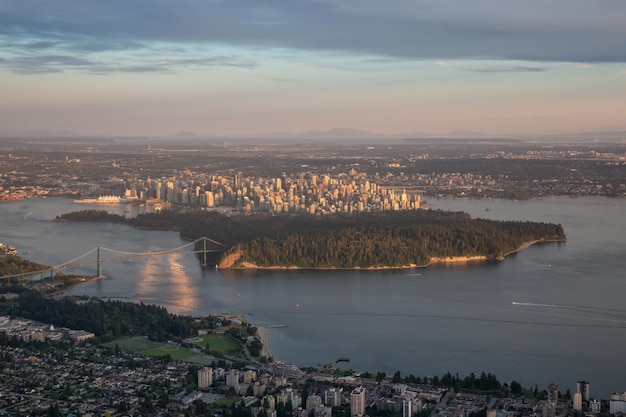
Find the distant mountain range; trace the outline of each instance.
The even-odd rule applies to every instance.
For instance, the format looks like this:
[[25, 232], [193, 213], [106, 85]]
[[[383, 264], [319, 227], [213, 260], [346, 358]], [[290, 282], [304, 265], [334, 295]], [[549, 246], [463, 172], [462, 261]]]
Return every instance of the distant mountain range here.
[[169, 135], [165, 138], [172, 139], [178, 139], [176, 138], [185, 139], [196, 139], [205, 138], [209, 137], [205, 135], [200, 135], [190, 131], [181, 131], [171, 135]]
[[537, 135], [492, 135], [481, 132], [460, 130], [441, 134], [435, 134], [423, 132], [414, 132], [394, 134], [375, 133], [359, 129], [345, 128], [334, 128], [329, 130], [310, 130], [302, 132], [275, 132], [257, 135], [241, 136], [231, 136], [199, 134], [191, 131], [180, 131], [173, 134], [160, 137], [144, 137], [134, 136], [106, 137], [91, 135], [83, 135], [79, 133], [70, 131], [0, 129], [0, 138], [15, 139], [66, 139], [70, 140], [83, 139], [127, 139], [131, 140], [140, 139], [163, 140], [190, 140], [194, 142], [209, 141], [213, 142], [253, 140], [269, 141], [274, 140], [284, 141], [333, 140], [357, 141], [418, 139], [515, 139], [527, 141], [558, 141], [587, 142], [592, 141], [607, 142], [626, 142], [626, 128], [616, 128], [612, 130], [589, 132]]
[[457, 131], [444, 134], [433, 134], [422, 132], [417, 132], [393, 134], [389, 134], [375, 133], [363, 130], [347, 128], [336, 128], [324, 131], [316, 130], [311, 130], [299, 133], [281, 132], [276, 132], [260, 135], [264, 138], [287, 139], [394, 139], [417, 138], [449, 137], [462, 138], [485, 138], [491, 136], [483, 133], [468, 131]]
[[27, 130], [5, 129], [0, 129], [0, 137], [15, 138], [74, 138], [81, 137], [81, 135], [75, 132], [69, 131], [60, 131], [40, 129]]
[[325, 131], [313, 130], [298, 133], [282, 132], [274, 132], [261, 135], [261, 137], [269, 139], [348, 139], [364, 139], [387, 138], [391, 136], [387, 135], [379, 134], [357, 129], [341, 128], [336, 128]]
[[283, 141], [292, 141], [296, 142], [313, 140], [322, 141], [338, 140], [347, 141], [401, 140], [408, 139], [471, 139], [480, 140], [513, 139], [528, 141], [555, 141], [562, 142], [566, 141], [579, 142], [599, 141], [604, 142], [626, 142], [626, 128], [613, 130], [589, 132], [536, 135], [494, 135], [475, 131], [459, 130], [441, 134], [422, 132], [413, 132], [393, 134], [376, 133], [364, 130], [348, 128], [334, 128], [327, 130], [310, 130], [302, 132], [287, 132], [281, 131], [257, 135], [243, 136], [226, 136], [204, 135], [188, 131], [183, 131], [161, 138], [172, 140], [187, 140], [200, 141], [204, 140], [215, 141], [236, 141], [253, 140], [270, 141], [274, 140]]

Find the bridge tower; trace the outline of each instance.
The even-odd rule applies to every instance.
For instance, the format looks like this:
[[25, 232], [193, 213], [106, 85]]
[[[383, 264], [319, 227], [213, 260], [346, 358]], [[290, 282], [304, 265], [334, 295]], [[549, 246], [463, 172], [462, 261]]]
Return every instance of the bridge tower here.
[[203, 237], [203, 262], [202, 266], [205, 267], [207, 266], [207, 238], [205, 237]]
[[97, 249], [97, 275], [98, 277], [102, 277], [103, 276], [102, 271], [102, 266], [100, 254], [100, 246], [98, 246]]

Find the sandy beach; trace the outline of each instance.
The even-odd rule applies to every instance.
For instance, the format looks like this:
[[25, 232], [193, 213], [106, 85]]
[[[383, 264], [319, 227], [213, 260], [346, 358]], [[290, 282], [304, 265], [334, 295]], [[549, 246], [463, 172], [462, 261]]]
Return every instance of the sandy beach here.
[[269, 328], [264, 326], [257, 326], [257, 334], [263, 344], [260, 355], [267, 358], [271, 357], [274, 358], [273, 354], [271, 353], [270, 346], [269, 332]]
[[[254, 326], [257, 327], [257, 335], [260, 339], [264, 347], [261, 350], [260, 356], [264, 356], [267, 358], [271, 357], [274, 358], [273, 354], [271, 352], [270, 347], [270, 343], [269, 332], [270, 328], [265, 326]], [[216, 316], [222, 317], [231, 321], [237, 324], [249, 323], [243, 314], [229, 314], [223, 313]]]

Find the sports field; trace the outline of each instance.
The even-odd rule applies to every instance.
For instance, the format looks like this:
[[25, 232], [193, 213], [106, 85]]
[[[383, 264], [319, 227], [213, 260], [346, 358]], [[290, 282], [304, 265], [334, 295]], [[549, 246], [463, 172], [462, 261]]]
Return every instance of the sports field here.
[[[204, 364], [211, 364], [212, 359], [202, 357], [192, 352], [188, 349], [180, 347], [170, 343], [162, 343], [149, 340], [143, 337], [132, 337], [134, 338], [122, 339], [104, 344], [114, 349], [116, 343], [122, 350], [149, 356], [160, 357], [168, 355], [174, 360], [187, 359]], [[207, 334], [185, 340], [202, 348], [206, 348], [208, 344], [211, 353], [222, 355], [236, 354], [244, 350], [241, 342], [227, 334]]]
[[132, 352], [148, 356], [158, 356], [156, 357], [170, 355], [173, 360], [183, 359], [194, 355], [194, 353], [188, 350], [169, 343], [161, 343], [148, 340], [142, 337], [133, 337], [135, 338], [123, 339], [107, 343], [106, 345], [114, 348], [116, 344], [123, 350]]
[[[243, 348], [240, 342], [227, 334], [209, 334], [196, 337], [198, 338], [187, 339], [188, 342], [193, 343], [203, 348], [206, 348], [208, 342], [210, 352], [217, 354], [231, 354], [240, 352]], [[201, 342], [197, 340], [201, 338]]]
[[143, 355], [159, 357], [169, 355], [174, 360], [178, 360], [186, 358], [195, 354], [187, 349], [181, 348], [174, 346], [163, 346], [157, 348], [145, 350], [138, 353]]
[[161, 346], [164, 344], [157, 342], [148, 340], [142, 337], [135, 337], [127, 339], [122, 339], [104, 344], [111, 347], [115, 347], [116, 343], [122, 350], [138, 353], [144, 350], [156, 348]]

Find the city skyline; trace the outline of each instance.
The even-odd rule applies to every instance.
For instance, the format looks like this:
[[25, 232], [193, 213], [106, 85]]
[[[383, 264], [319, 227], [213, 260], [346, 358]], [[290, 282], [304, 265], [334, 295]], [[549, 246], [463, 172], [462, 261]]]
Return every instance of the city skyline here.
[[382, 135], [435, 134], [463, 131], [492, 135], [549, 135], [604, 130], [626, 130], [624, 120], [626, 104], [626, 4], [618, 0], [589, 1], [524, 2], [484, 0], [469, 3], [456, 0], [437, 1], [319, 1], [153, 2], [108, 2], [64, 0], [52, 3], [30, 1], [0, 2], [0, 74], [3, 80], [0, 104], [0, 134], [45, 130], [99, 136], [165, 136], [188, 130], [202, 136], [243, 136], [288, 132], [325, 131], [337, 128], [357, 129]]

